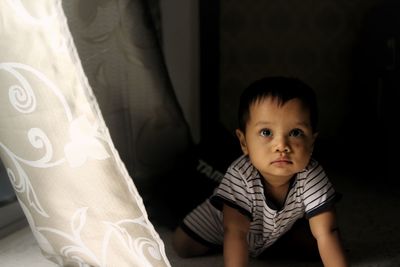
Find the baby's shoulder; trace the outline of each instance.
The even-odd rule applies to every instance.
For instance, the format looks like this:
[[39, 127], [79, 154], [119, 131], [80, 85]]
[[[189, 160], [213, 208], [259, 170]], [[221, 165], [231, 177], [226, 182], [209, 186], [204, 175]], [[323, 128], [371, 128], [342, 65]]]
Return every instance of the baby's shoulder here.
[[228, 172], [230, 170], [239, 173], [245, 172], [249, 169], [251, 169], [252, 165], [250, 160], [248, 156], [246, 155], [242, 155], [232, 162], [228, 168]]
[[242, 180], [242, 182], [246, 184], [257, 178], [259, 176], [258, 172], [251, 162], [248, 156], [246, 155], [242, 155], [234, 161], [232, 163], [228, 168], [227, 172], [225, 176], [230, 177], [236, 179]]
[[300, 172], [297, 175], [298, 180], [304, 180], [311, 179], [316, 176], [325, 175], [325, 172], [322, 166], [316, 159], [312, 158], [311, 158], [307, 166]]

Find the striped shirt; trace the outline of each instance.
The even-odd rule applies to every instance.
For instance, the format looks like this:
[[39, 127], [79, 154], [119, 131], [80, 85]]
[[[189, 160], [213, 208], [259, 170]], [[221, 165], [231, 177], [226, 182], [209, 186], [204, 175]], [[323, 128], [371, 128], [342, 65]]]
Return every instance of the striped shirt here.
[[320, 213], [333, 205], [336, 193], [333, 187], [320, 164], [312, 159], [306, 168], [293, 177], [283, 207], [277, 208], [265, 195], [264, 191], [263, 180], [257, 170], [251, 163], [248, 156], [243, 155], [231, 164], [220, 184], [215, 190], [212, 196], [200, 205], [196, 209], [186, 216], [183, 222], [183, 229], [194, 238], [204, 244], [223, 244], [222, 205], [226, 204], [238, 210], [250, 219], [250, 226], [248, 236], [249, 252], [251, 256], [257, 256], [261, 253], [292, 227], [296, 220], [304, 217], [309, 218]]

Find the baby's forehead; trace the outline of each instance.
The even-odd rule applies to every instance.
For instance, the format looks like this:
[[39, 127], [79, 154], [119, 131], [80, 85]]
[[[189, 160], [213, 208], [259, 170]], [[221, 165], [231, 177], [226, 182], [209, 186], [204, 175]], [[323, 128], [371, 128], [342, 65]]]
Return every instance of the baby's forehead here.
[[301, 99], [297, 98], [293, 98], [285, 101], [272, 97], [267, 97], [253, 102], [249, 108], [249, 115], [248, 119], [255, 119], [254, 116], [264, 119], [276, 120], [289, 118], [289, 117], [295, 120], [307, 121], [307, 123], [311, 121], [311, 114], [310, 109]]

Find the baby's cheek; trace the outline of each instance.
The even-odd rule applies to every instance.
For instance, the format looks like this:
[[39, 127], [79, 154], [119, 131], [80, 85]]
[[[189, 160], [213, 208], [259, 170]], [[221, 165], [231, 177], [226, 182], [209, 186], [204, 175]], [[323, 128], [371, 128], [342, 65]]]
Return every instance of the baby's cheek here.
[[308, 162], [312, 154], [313, 150], [313, 148], [311, 144], [310, 145], [302, 144], [295, 144], [293, 147], [294, 150], [296, 151], [299, 158], [303, 158], [301, 159], [305, 162]]

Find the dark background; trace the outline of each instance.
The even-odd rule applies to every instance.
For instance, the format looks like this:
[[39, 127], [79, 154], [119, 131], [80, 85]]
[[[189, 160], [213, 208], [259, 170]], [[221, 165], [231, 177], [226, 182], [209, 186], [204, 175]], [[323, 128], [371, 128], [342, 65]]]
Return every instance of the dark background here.
[[337, 171], [351, 172], [365, 179], [393, 183], [397, 182], [395, 167], [397, 162], [397, 151], [399, 147], [395, 130], [398, 120], [397, 100], [399, 96], [399, 80], [400, 3], [396, 1], [369, 0], [285, 1], [270, 1], [256, 0], [251, 2], [228, 0], [214, 1], [200, 1], [201, 78], [202, 138], [209, 138], [220, 126], [232, 136], [236, 125], [236, 111], [240, 93], [250, 82], [263, 76], [274, 75], [286, 75], [299, 77], [311, 85], [317, 93], [320, 111], [320, 134], [314, 155], [329, 168], [333, 168]]

